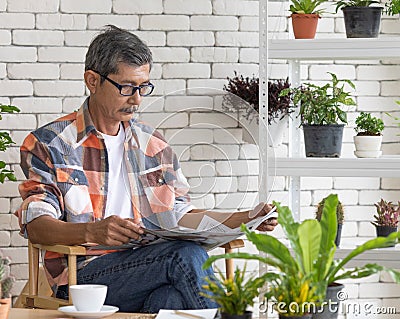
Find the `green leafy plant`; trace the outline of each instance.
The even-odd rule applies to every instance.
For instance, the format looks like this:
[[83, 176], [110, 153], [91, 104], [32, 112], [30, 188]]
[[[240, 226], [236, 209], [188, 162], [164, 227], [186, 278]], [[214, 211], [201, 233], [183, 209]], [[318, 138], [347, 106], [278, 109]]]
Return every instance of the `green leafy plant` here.
[[0, 256], [0, 283], [1, 281], [0, 290], [0, 296], [2, 299], [11, 297], [11, 290], [13, 285], [15, 281], [14, 277], [9, 275], [9, 268], [10, 260], [8, 257], [4, 257]]
[[381, 199], [381, 200], [373, 205], [376, 207], [376, 214], [374, 215], [375, 221], [370, 223], [376, 226], [382, 226], [397, 227], [398, 225], [400, 213], [400, 201], [399, 201], [397, 206], [392, 203], [392, 202]]
[[372, 117], [370, 113], [361, 112], [359, 116], [357, 117], [355, 122], [356, 124], [355, 131], [357, 132], [357, 136], [380, 136], [382, 131], [384, 130], [384, 122], [380, 119], [376, 117]]
[[242, 271], [237, 267], [234, 273], [234, 277], [229, 279], [217, 268], [219, 278], [213, 277], [209, 277], [205, 278], [207, 284], [202, 287], [209, 293], [200, 293], [204, 296], [215, 301], [220, 307], [222, 313], [233, 315], [240, 315], [245, 313], [247, 306], [253, 306], [255, 297], [259, 296], [259, 290], [265, 282], [263, 278], [256, 278], [252, 276], [245, 280], [246, 270], [246, 264]]
[[[16, 181], [15, 174], [14, 176], [13, 171], [6, 168], [6, 164], [4, 161], [0, 160], [0, 183], [5, 183], [3, 182], [7, 179], [12, 181]], [[8, 132], [0, 132], [0, 151], [6, 151], [6, 149], [14, 143], [10, 136]], [[1, 114], [18, 112], [20, 111], [17, 107], [10, 105], [0, 105], [0, 120], [2, 120], [2, 118]]]
[[[228, 82], [229, 83], [222, 88], [233, 95], [229, 94], [223, 96], [223, 109], [229, 111], [244, 111], [244, 117], [252, 121], [255, 116], [258, 122], [259, 104], [259, 78], [253, 76], [252, 78], [241, 75], [239, 76], [235, 70], [235, 76], [232, 78], [227, 78]], [[294, 106], [291, 104], [290, 95], [286, 96], [279, 96], [280, 92], [284, 89], [291, 88], [288, 80], [279, 79], [268, 81], [268, 124], [271, 124], [277, 120], [280, 120], [294, 111]], [[242, 103], [241, 99], [248, 103]], [[236, 96], [240, 98], [241, 100], [237, 100]]]
[[[344, 220], [344, 209], [342, 204], [339, 200], [336, 208], [336, 212], [337, 220], [338, 224], [343, 224]], [[316, 219], [319, 221], [321, 221], [323, 211], [326, 199], [328, 198], [326, 197], [325, 197], [318, 203], [317, 208], [316, 215]]]
[[381, 1], [369, 0], [339, 0], [341, 1], [336, 1], [336, 14], [340, 8], [345, 7], [368, 7], [372, 5], [373, 4], [379, 4], [380, 2]]
[[[368, 7], [375, 4], [381, 4], [381, 1], [369, 0], [339, 0], [341, 1], [336, 1], [336, 14], [340, 8], [345, 7]], [[383, 10], [382, 13], [386, 13], [388, 15], [392, 15], [392, 16], [400, 13], [400, 0], [390, 0], [384, 3], [385, 10]]]
[[[253, 243], [259, 251], [266, 252], [266, 256], [241, 252], [211, 256], [202, 267], [207, 268], [216, 260], [224, 258], [254, 259], [276, 268], [278, 272], [269, 272], [261, 278], [270, 283], [271, 289], [269, 296], [279, 301], [280, 295], [286, 293], [287, 287], [280, 288], [280, 282], [288, 283], [300, 279], [305, 282], [303, 295], [309, 291], [308, 297], [299, 300], [321, 300], [325, 298], [327, 286], [339, 280], [361, 278], [369, 276], [380, 271], [386, 271], [390, 273], [396, 282], [400, 282], [400, 273], [396, 271], [374, 263], [350, 269], [344, 269], [347, 263], [357, 256], [371, 249], [387, 247], [399, 242], [400, 232], [391, 233], [388, 237], [374, 238], [355, 248], [343, 260], [335, 260], [334, 256], [336, 249], [334, 242], [337, 230], [336, 209], [338, 202], [337, 195], [330, 194], [325, 200], [324, 209], [320, 223], [315, 219], [306, 220], [300, 223], [295, 221], [289, 208], [274, 202], [279, 213], [278, 220], [290, 244], [292, 253], [289, 249], [287, 243], [265, 233], [252, 232], [242, 225], [242, 229], [249, 241]], [[294, 285], [294, 296], [301, 295], [303, 285]]]
[[323, 10], [317, 8], [323, 3], [327, 1], [325, 0], [291, 0], [291, 4], [288, 10], [294, 14], [319, 14], [323, 13]]
[[331, 76], [331, 81], [325, 85], [321, 86], [310, 83], [305, 83], [299, 87], [295, 88], [282, 90], [281, 96], [286, 96], [292, 93], [293, 95], [292, 100], [295, 105], [300, 104], [299, 116], [301, 117], [301, 125], [320, 125], [337, 124], [340, 122], [347, 123], [347, 113], [341, 109], [341, 106], [347, 106], [356, 105], [355, 101], [350, 97], [350, 93], [345, 90], [344, 86], [347, 84], [355, 90], [355, 86], [352, 81], [345, 79], [339, 80], [335, 74], [328, 72]]
[[385, 13], [392, 16], [400, 13], [400, 0], [391, 0], [385, 3]]

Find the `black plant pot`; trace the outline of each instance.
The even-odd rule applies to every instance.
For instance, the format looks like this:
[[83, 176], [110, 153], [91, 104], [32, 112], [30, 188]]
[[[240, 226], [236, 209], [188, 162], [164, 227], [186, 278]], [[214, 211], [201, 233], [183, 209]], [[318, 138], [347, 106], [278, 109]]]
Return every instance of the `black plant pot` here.
[[343, 12], [346, 32], [347, 38], [374, 38], [378, 37], [381, 19], [381, 15], [383, 8], [379, 7], [342, 7]]
[[252, 312], [250, 311], [246, 311], [244, 314], [240, 315], [234, 315], [225, 313], [221, 313], [221, 319], [251, 319], [252, 317]]
[[[377, 237], [386, 237], [392, 233], [397, 231], [398, 230], [397, 227], [385, 226], [376, 226], [376, 231]], [[393, 247], [395, 246], [395, 242], [394, 241], [392, 245], [388, 245], [388, 247]]]
[[338, 248], [340, 245], [341, 238], [342, 228], [343, 224], [338, 224], [337, 227], [337, 232], [335, 240], [335, 244]]
[[330, 125], [303, 125], [304, 138], [306, 157], [340, 157], [341, 152], [342, 140], [344, 124], [334, 124]]
[[338, 318], [338, 315], [340, 311], [340, 301], [338, 297], [338, 293], [344, 288], [344, 285], [336, 283], [331, 284], [333, 285], [327, 287], [327, 291], [325, 300], [327, 303], [321, 308], [317, 309], [317, 312], [313, 314], [312, 319], [334, 319]]

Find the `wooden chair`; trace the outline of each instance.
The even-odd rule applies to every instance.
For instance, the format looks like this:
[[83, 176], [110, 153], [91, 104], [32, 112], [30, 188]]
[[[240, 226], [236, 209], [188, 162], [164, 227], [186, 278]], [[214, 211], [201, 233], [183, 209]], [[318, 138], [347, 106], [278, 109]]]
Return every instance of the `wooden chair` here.
[[[54, 245], [50, 246], [37, 244], [32, 244], [29, 240], [28, 245], [29, 279], [27, 283], [14, 305], [17, 308], [30, 308], [53, 309], [72, 304], [71, 295], [68, 300], [65, 300], [53, 297], [43, 269], [40, 265], [39, 260], [40, 249], [67, 255], [69, 268], [68, 267], [69, 285], [73, 285], [77, 283], [77, 273], [76, 264], [77, 256], [86, 255], [86, 248], [82, 246], [76, 246]], [[244, 243], [242, 239], [236, 239], [220, 247], [225, 248], [225, 253], [229, 253], [233, 251], [233, 249], [244, 247]], [[233, 277], [234, 272], [233, 259], [225, 259], [226, 275], [229, 278]]]

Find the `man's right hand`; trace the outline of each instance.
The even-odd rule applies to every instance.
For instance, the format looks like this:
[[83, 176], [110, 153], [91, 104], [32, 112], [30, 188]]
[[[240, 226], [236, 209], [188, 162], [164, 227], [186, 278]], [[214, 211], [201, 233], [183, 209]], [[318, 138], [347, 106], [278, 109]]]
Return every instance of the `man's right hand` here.
[[124, 219], [120, 217], [112, 215], [100, 221], [92, 223], [87, 223], [87, 241], [96, 243], [102, 245], [112, 246], [121, 245], [127, 243], [132, 239], [139, 239], [141, 234], [143, 234], [143, 231], [139, 225], [130, 219]]
[[103, 220], [97, 222], [79, 223], [64, 222], [47, 215], [42, 215], [27, 224], [27, 230], [30, 241], [35, 244], [53, 245], [57, 244], [68, 245], [78, 245], [89, 242], [105, 245], [120, 245], [128, 242], [132, 239], [138, 239], [143, 232], [138, 222], [131, 219], [123, 219], [117, 216], [111, 216]]

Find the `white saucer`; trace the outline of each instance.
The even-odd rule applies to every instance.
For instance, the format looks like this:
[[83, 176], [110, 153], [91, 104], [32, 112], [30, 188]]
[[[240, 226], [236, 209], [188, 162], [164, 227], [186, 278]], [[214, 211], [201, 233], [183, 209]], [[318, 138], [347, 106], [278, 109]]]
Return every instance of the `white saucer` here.
[[378, 158], [382, 155], [382, 151], [354, 151], [354, 154], [359, 158]]
[[59, 311], [65, 314], [74, 316], [76, 318], [92, 318], [92, 319], [96, 318], [100, 318], [111, 315], [119, 310], [119, 308], [114, 306], [110, 306], [104, 305], [99, 312], [95, 312], [77, 311], [75, 307], [73, 306], [67, 306], [59, 307], [58, 310]]

